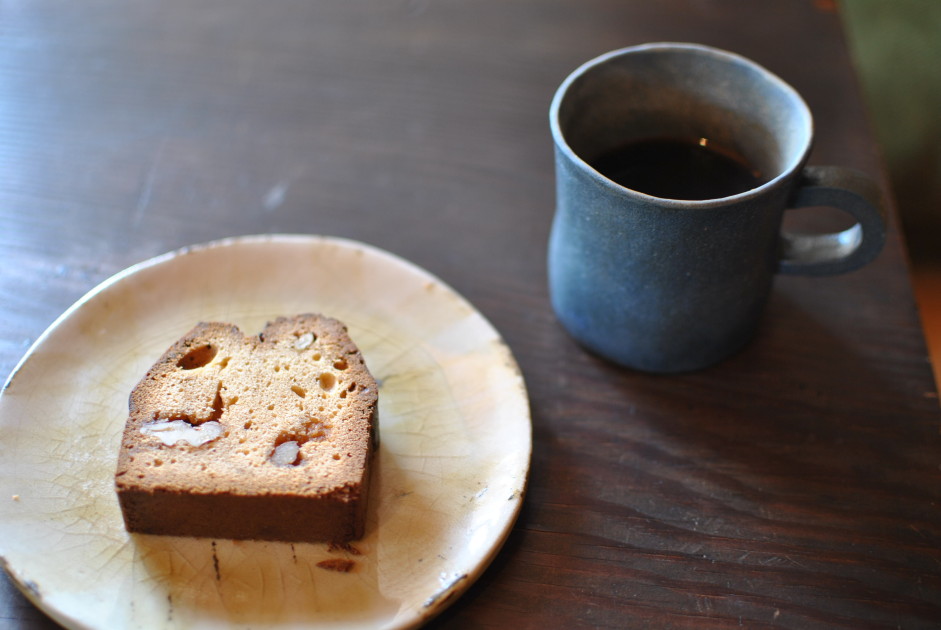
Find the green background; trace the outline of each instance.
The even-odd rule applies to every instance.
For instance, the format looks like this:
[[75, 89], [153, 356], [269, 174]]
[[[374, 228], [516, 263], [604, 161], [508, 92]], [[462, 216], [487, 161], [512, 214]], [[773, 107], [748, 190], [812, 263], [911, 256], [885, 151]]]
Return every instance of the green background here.
[[882, 146], [912, 259], [916, 267], [922, 264], [937, 265], [941, 260], [941, 0], [842, 0], [840, 4], [850, 45], [868, 102], [874, 128]]

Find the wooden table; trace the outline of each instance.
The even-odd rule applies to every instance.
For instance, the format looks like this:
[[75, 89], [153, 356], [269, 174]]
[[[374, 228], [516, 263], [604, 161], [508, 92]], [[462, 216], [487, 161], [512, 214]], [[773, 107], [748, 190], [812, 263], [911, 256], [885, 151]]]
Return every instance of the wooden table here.
[[[768, 66], [803, 93], [816, 117], [817, 141], [811, 163], [847, 165], [886, 181], [834, 4], [820, 0], [764, 1], [471, 0], [334, 0], [88, 0], [73, 3], [9, 0], [0, 23], [0, 373], [5, 377], [39, 334], [77, 298], [114, 272], [177, 247], [234, 235], [279, 232], [328, 234], [361, 240], [407, 258], [441, 278], [470, 300], [499, 329], [521, 365], [531, 398], [534, 446], [529, 490], [519, 521], [498, 557], [478, 582], [434, 623], [441, 627], [652, 627], [925, 628], [941, 626], [941, 448], [938, 401], [910, 285], [904, 246], [894, 213], [888, 245], [877, 262], [853, 274], [825, 279], [779, 277], [760, 335], [744, 352], [716, 367], [685, 376], [654, 376], [618, 369], [585, 353], [561, 330], [548, 304], [544, 260], [555, 195], [547, 112], [553, 90], [575, 66], [603, 51], [651, 40], [695, 41], [734, 50]], [[0, 586], [0, 626], [41, 629], [53, 625], [4, 579]]]

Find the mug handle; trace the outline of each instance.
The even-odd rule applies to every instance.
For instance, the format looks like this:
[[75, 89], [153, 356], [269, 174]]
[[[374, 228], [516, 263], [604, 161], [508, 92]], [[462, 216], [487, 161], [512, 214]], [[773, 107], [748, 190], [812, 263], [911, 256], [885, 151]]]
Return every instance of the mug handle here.
[[815, 166], [804, 169], [799, 187], [792, 201], [791, 209], [818, 206], [834, 207], [848, 213], [858, 222], [842, 232], [818, 234], [781, 233], [781, 249], [778, 273], [818, 276], [841, 274], [861, 267], [874, 260], [886, 241], [886, 215], [885, 204], [879, 188], [871, 178], [857, 171], [835, 166]]

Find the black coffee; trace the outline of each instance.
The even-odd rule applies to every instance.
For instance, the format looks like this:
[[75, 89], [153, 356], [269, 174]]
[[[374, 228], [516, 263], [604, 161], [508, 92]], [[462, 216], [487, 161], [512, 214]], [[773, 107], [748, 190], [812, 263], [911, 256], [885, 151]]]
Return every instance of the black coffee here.
[[657, 197], [684, 200], [700, 200], [726, 197], [752, 189], [765, 181], [760, 173], [748, 165], [744, 159], [733, 151], [716, 146], [705, 138], [692, 140], [669, 138], [654, 138], [634, 141], [601, 156], [591, 165], [606, 177], [627, 188]]

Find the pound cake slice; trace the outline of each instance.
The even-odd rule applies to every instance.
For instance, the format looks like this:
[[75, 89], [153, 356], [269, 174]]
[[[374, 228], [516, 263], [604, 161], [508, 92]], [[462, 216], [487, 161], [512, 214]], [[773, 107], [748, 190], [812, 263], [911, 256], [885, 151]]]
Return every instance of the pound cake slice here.
[[363, 536], [372, 457], [377, 436], [377, 385], [341, 321], [320, 315], [307, 314], [271, 321], [258, 336], [245, 336], [236, 326], [222, 323], [200, 323], [166, 351], [132, 391], [115, 477], [116, 489], [128, 532], [204, 537], [312, 542], [344, 542]]

